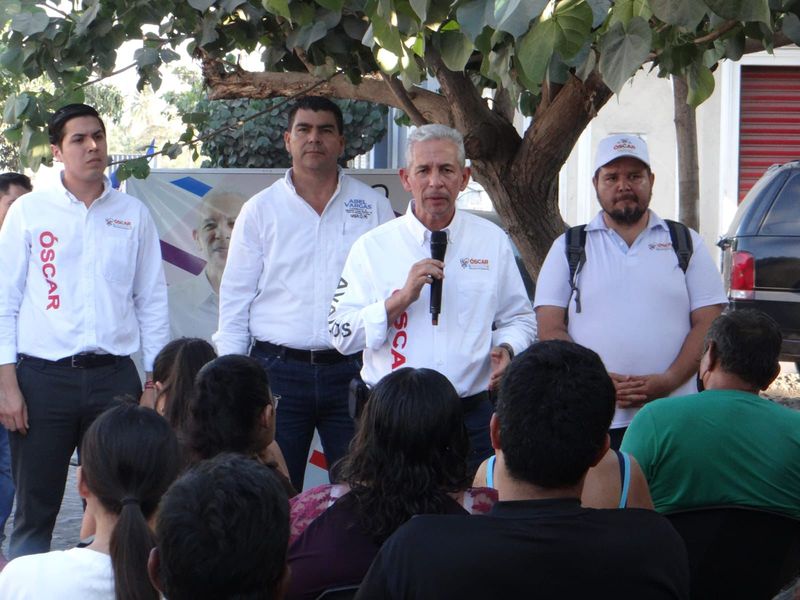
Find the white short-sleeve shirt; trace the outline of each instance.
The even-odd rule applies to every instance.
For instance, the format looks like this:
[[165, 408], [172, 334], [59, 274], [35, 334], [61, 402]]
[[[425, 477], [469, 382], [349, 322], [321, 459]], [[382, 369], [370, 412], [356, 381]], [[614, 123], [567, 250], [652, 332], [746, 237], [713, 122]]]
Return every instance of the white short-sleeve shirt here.
[[[586, 227], [586, 261], [578, 275], [577, 284], [580, 291], [581, 313], [576, 312], [575, 294], [570, 298], [569, 267], [565, 250], [565, 234], [556, 239], [546, 258], [537, 281], [534, 307], [547, 305], [568, 308], [568, 333], [574, 341], [597, 352], [609, 371], [621, 374], [642, 375], [665, 372], [676, 358], [691, 327], [690, 312], [706, 306], [727, 303], [719, 271], [699, 235], [692, 230], [693, 254], [685, 274], [681, 271], [665, 221], [650, 210], [648, 225], [629, 248], [613, 230], [607, 227], [601, 211]], [[621, 409], [617, 408], [611, 428], [627, 427], [638, 409]], [[683, 395], [696, 392], [696, 382], [691, 377], [670, 395]]]

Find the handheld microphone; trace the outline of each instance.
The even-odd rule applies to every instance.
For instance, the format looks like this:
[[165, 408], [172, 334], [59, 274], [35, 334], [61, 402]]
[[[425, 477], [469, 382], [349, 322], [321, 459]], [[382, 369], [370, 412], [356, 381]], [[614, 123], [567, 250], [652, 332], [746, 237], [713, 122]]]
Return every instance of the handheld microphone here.
[[[432, 326], [438, 326], [438, 317], [441, 311], [442, 279], [433, 278], [430, 284], [430, 312], [432, 316]], [[435, 231], [431, 233], [430, 247], [431, 245], [431, 258], [440, 261], [444, 261], [447, 245], [447, 233], [444, 231]]]

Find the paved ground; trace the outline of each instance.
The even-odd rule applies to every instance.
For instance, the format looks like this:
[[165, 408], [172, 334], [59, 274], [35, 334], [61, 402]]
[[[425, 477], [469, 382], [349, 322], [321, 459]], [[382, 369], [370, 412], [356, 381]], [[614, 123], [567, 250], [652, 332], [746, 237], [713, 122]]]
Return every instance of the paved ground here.
[[[83, 511], [81, 500], [77, 491], [76, 474], [76, 466], [70, 465], [64, 500], [56, 524], [53, 537], [52, 549], [60, 550], [75, 546], [79, 540], [79, 534]], [[6, 526], [6, 535], [9, 536], [13, 526], [13, 513]], [[3, 553], [7, 556], [8, 538], [3, 545]]]

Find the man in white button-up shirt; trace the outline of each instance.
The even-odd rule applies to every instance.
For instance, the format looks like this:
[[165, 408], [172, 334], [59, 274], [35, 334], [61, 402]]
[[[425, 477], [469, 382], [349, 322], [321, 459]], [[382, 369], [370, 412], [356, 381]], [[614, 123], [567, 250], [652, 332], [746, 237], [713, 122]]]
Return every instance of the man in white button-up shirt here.
[[242, 208], [233, 231], [221, 285], [219, 329], [213, 338], [220, 355], [250, 352], [266, 368], [273, 392], [282, 397], [277, 415], [276, 439], [285, 457], [294, 487], [302, 489], [307, 457], [315, 426], [318, 430], [329, 466], [346, 453], [354, 429], [347, 402], [349, 385], [361, 367], [360, 352], [343, 355], [333, 349], [327, 331], [327, 315], [345, 259], [352, 243], [362, 234], [395, 216], [387, 199], [372, 188], [342, 173], [336, 163], [344, 150], [343, 117], [337, 105], [325, 98], [303, 97], [291, 107], [284, 140], [293, 162], [285, 177], [251, 198]]
[[[487, 390], [495, 387], [514, 354], [525, 350], [535, 337], [534, 315], [505, 232], [484, 219], [455, 209], [457, 195], [466, 187], [470, 176], [460, 132], [441, 125], [425, 125], [414, 130], [408, 137], [407, 166], [399, 171], [402, 184], [414, 196], [405, 215], [363, 236], [354, 245], [347, 260], [331, 309], [329, 324], [334, 345], [343, 353], [365, 350], [362, 378], [369, 386], [399, 367], [429, 367], [446, 375], [464, 400], [465, 420], [473, 448], [470, 464], [474, 467], [491, 454], [488, 431], [492, 407]], [[431, 323], [429, 284], [435, 279], [442, 280], [442, 304], [437, 326]], [[431, 232], [446, 231], [448, 242], [444, 261], [431, 259]]]
[[136, 199], [112, 189], [104, 173], [108, 159], [104, 124], [93, 107], [76, 103], [59, 109], [50, 120], [49, 135], [54, 158], [64, 164], [59, 187], [27, 194], [12, 204], [0, 235], [0, 381], [0, 421], [9, 430], [13, 473], [17, 490], [17, 504], [10, 546], [11, 557], [49, 551], [52, 529], [61, 503], [70, 457], [91, 422], [121, 393], [139, 397], [142, 385], [130, 355], [141, 348], [145, 370], [150, 372], [155, 355], [169, 339], [166, 290], [157, 231], [146, 207]]

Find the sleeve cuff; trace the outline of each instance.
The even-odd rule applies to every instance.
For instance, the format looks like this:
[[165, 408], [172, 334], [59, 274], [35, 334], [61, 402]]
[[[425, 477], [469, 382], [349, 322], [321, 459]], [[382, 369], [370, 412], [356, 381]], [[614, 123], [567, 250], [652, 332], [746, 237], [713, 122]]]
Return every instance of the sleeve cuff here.
[[386, 309], [384, 301], [380, 301], [370, 305], [363, 309], [362, 314], [365, 336], [365, 347], [372, 349], [377, 349], [386, 341], [388, 326]]

